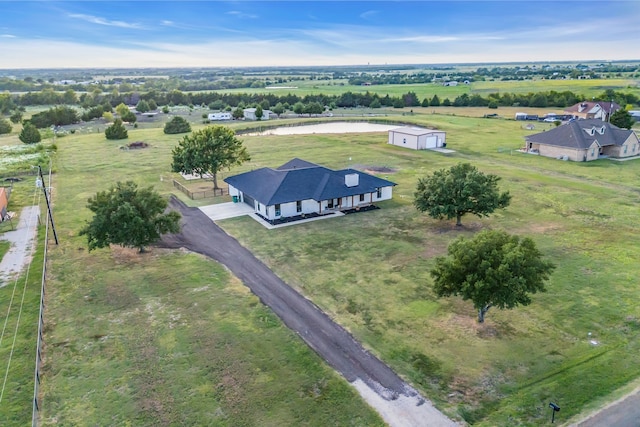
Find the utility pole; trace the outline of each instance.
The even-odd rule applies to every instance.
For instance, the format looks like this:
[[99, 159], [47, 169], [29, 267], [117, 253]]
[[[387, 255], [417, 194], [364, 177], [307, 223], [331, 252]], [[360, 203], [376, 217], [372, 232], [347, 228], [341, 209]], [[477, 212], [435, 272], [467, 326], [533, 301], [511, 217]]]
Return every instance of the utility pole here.
[[40, 165], [38, 165], [38, 169], [40, 178], [41, 185], [43, 190], [47, 206], [48, 211], [49, 219], [51, 223], [55, 241], [56, 246], [57, 245], [59, 244], [57, 235], [51, 211], [49, 198], [44, 181], [42, 170]]

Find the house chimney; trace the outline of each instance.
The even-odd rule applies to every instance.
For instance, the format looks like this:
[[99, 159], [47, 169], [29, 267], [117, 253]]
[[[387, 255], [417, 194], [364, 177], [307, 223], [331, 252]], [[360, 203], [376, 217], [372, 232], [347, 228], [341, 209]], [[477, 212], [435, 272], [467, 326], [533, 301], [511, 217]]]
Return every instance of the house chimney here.
[[354, 187], [359, 185], [359, 174], [355, 173], [351, 174], [346, 174], [345, 177], [345, 185], [348, 187]]

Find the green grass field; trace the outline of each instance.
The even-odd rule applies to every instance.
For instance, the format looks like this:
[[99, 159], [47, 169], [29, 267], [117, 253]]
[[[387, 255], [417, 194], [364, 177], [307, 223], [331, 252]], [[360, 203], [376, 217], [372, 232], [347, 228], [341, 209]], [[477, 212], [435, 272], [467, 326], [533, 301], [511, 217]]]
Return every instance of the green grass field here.
[[640, 88], [637, 80], [623, 79], [593, 79], [591, 80], [543, 80], [511, 81], [485, 81], [473, 82], [469, 85], [461, 84], [451, 87], [446, 87], [439, 83], [359, 86], [349, 85], [346, 80], [326, 81], [305, 80], [286, 83], [280, 86], [290, 86], [296, 88], [268, 89], [252, 89], [247, 88], [216, 91], [222, 93], [269, 93], [279, 95], [294, 94], [300, 96], [314, 94], [339, 95], [348, 91], [355, 93], [376, 93], [381, 96], [397, 97], [410, 92], [415, 92], [420, 100], [437, 95], [441, 100], [448, 98], [452, 101], [458, 96], [464, 93], [473, 94], [479, 94], [485, 97], [490, 93], [522, 93], [554, 91], [560, 92], [569, 91], [588, 97], [597, 96], [608, 89], [640, 95]]
[[[155, 185], [166, 194], [172, 189], [169, 179], [161, 183], [159, 175], [169, 176], [169, 155], [180, 136], [165, 136], [159, 129], [134, 131], [129, 140], [151, 141], [151, 149], [136, 151], [119, 150], [123, 142], [108, 141], [98, 134], [70, 135], [56, 141], [61, 150], [53, 157], [56, 171], [54, 188], [55, 220], [61, 245], [50, 248], [50, 275], [45, 318], [45, 361], [43, 371], [41, 424], [46, 425], [207, 425], [230, 426], [333, 425], [356, 426], [383, 425], [378, 415], [369, 408], [346, 382], [328, 367], [232, 276], [219, 265], [198, 255], [158, 250], [142, 255], [118, 248], [87, 253], [85, 239], [76, 236], [89, 212], [84, 209], [87, 197], [119, 180], [132, 179], [143, 185]], [[25, 350], [18, 355], [28, 371], [23, 377], [26, 384], [21, 400], [10, 407], [0, 406], [2, 425], [24, 426], [31, 417], [31, 395], [33, 391], [34, 329], [32, 337], [25, 335]], [[12, 207], [29, 204], [15, 189]], [[5, 307], [6, 292], [3, 288], [1, 308]]]
[[[637, 220], [640, 161], [573, 163], [518, 153], [528, 132], [516, 121], [486, 119], [430, 109], [414, 109], [414, 114], [375, 118], [436, 127], [447, 131], [447, 144], [456, 154], [411, 151], [388, 145], [386, 133], [330, 135], [243, 137], [253, 160], [231, 173], [264, 166], [278, 166], [296, 156], [331, 168], [389, 166], [397, 172], [381, 175], [397, 183], [393, 200], [381, 204], [380, 210], [268, 231], [249, 218], [227, 219], [220, 224], [288, 282], [320, 306], [449, 415], [479, 425], [539, 425], [548, 420], [548, 400], [562, 407], [560, 422], [579, 413], [640, 376], [640, 321], [638, 269], [633, 257], [640, 240]], [[77, 234], [90, 212], [84, 208], [87, 198], [118, 180], [132, 179], [142, 185], [151, 185], [164, 194], [175, 192], [171, 184], [170, 152], [180, 137], [151, 128], [129, 130], [129, 141], [149, 141], [151, 148], [126, 152], [100, 134], [70, 135], [56, 141], [54, 194], [56, 223], [61, 244], [51, 250], [43, 392], [43, 424], [176, 425], [382, 425], [381, 421], [350, 388], [233, 277], [215, 263], [197, 255], [156, 249], [144, 255], [118, 248], [87, 253], [85, 240]], [[484, 325], [477, 325], [472, 305], [457, 298], [435, 299], [428, 273], [435, 256], [443, 255], [450, 240], [486, 228], [496, 228], [532, 237], [543, 252], [558, 265], [546, 293], [535, 295], [532, 305], [509, 311], [491, 310]], [[486, 219], [463, 217], [463, 230], [417, 213], [411, 202], [417, 178], [450, 165], [467, 160], [483, 171], [502, 175], [501, 186], [513, 194], [512, 206]]]

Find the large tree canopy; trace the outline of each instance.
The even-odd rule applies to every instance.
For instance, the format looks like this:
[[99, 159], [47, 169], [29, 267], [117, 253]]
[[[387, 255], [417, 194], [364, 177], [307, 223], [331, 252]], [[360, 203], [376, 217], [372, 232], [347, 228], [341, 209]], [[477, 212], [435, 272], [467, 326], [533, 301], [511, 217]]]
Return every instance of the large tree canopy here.
[[94, 214], [93, 219], [80, 231], [80, 235], [87, 235], [89, 250], [105, 247], [111, 244], [137, 248], [143, 253], [145, 246], [156, 241], [165, 233], [178, 233], [180, 215], [174, 211], [164, 214], [168, 202], [151, 188], [138, 189], [137, 185], [131, 181], [117, 183], [106, 191], [99, 192], [88, 200], [87, 206]]
[[634, 118], [633, 118], [629, 112], [624, 109], [620, 109], [612, 114], [610, 118], [610, 123], [620, 128], [628, 129], [632, 128], [635, 122]]
[[251, 159], [241, 140], [237, 139], [234, 131], [227, 127], [218, 125], [204, 128], [184, 137], [173, 150], [173, 156], [172, 171], [202, 176], [207, 174], [212, 176], [215, 190], [219, 188], [217, 182], [217, 175], [222, 169], [241, 164]]
[[545, 291], [545, 282], [555, 267], [552, 263], [542, 259], [542, 255], [530, 238], [520, 238], [501, 231], [486, 230], [479, 233], [471, 239], [458, 238], [448, 246], [448, 257], [437, 257], [435, 267], [429, 272], [434, 279], [434, 292], [440, 297], [461, 295], [464, 300], [471, 300], [478, 311], [478, 321], [483, 323], [486, 312], [493, 306], [503, 309], [510, 309], [520, 305], [528, 305], [532, 302], [529, 294]]
[[489, 215], [499, 208], [504, 208], [509, 205], [511, 197], [508, 192], [499, 193], [497, 183], [501, 178], [492, 174], [487, 175], [477, 170], [477, 168], [468, 163], [459, 163], [448, 170], [442, 169], [435, 172], [430, 176], [419, 180], [414, 197], [414, 204], [419, 211], [428, 213], [432, 218], [439, 219], [445, 218], [449, 219], [456, 218], [456, 225], [461, 225], [461, 219], [464, 214], [471, 213], [480, 217]]

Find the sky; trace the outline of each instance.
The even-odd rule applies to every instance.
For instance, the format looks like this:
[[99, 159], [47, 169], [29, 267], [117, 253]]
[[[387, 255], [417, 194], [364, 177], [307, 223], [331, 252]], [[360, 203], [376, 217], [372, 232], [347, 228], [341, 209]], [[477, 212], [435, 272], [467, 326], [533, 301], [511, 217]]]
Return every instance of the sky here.
[[254, 67], [401, 64], [420, 64], [624, 60], [640, 59], [640, 1], [587, 0], [475, 1], [201, 1], [12, 1], [0, 0], [0, 69], [25, 68]]

